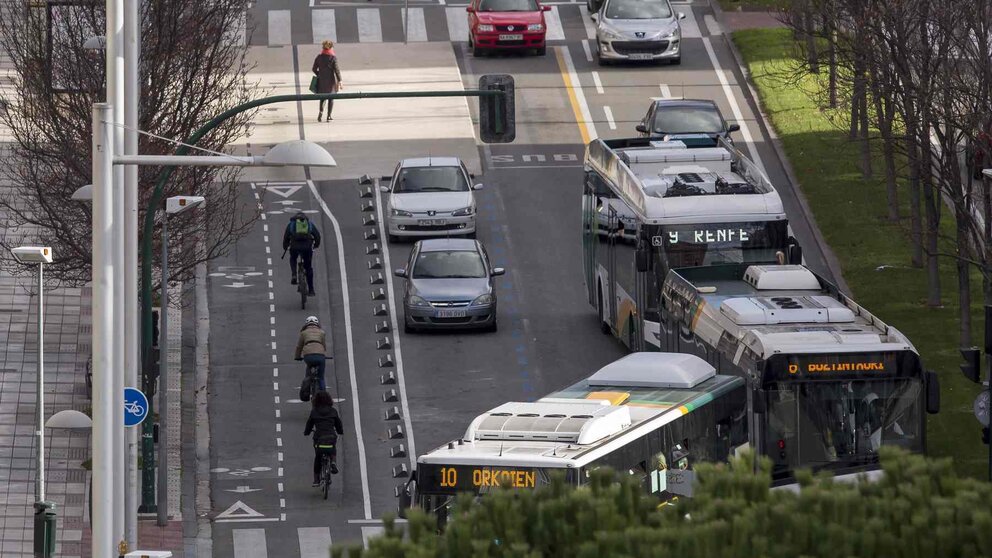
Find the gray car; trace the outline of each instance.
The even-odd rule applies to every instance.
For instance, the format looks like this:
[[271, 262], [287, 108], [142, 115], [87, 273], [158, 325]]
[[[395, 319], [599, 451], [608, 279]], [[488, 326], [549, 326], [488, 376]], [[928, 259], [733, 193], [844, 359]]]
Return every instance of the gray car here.
[[614, 61], [667, 61], [672, 64], [681, 64], [681, 32], [679, 20], [685, 18], [684, 14], [674, 12], [668, 0], [605, 0], [598, 12], [592, 16], [596, 22], [596, 39], [599, 65], [604, 65]]
[[415, 244], [405, 268], [395, 270], [395, 275], [407, 279], [403, 298], [404, 314], [404, 330], [408, 333], [423, 329], [438, 329], [479, 328], [493, 331], [497, 330], [497, 301], [492, 277], [504, 275], [504, 268], [492, 267], [483, 245], [474, 239], [446, 238], [422, 240]]

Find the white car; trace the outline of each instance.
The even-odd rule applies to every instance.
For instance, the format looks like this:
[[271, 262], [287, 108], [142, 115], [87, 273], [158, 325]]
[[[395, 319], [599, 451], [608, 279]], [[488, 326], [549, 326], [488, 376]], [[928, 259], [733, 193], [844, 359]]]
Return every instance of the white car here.
[[671, 64], [676, 65], [681, 63], [681, 30], [679, 20], [684, 19], [686, 15], [674, 11], [668, 0], [606, 0], [598, 12], [591, 15], [596, 23], [597, 48], [599, 66], [618, 61], [648, 61], [655, 62], [666, 61]]
[[473, 191], [483, 188], [481, 184], [472, 185], [473, 175], [468, 172], [464, 164], [457, 157], [426, 157], [402, 160], [397, 166], [389, 186], [381, 186], [381, 191], [386, 194], [384, 208], [388, 238], [391, 243], [402, 237], [459, 236], [476, 237], [476, 206]]

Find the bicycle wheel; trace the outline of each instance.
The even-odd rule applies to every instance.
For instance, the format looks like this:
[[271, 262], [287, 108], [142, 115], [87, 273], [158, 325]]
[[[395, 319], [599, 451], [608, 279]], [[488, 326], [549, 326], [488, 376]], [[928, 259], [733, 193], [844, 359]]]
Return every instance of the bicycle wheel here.
[[325, 455], [322, 460], [321, 479], [322, 483], [323, 497], [325, 500], [328, 498], [331, 481], [330, 462], [330, 458]]
[[310, 400], [312, 403], [316, 394], [319, 390], [319, 381], [316, 373], [316, 369], [311, 369], [308, 373], [310, 380]]
[[302, 263], [297, 266], [298, 285], [298, 289], [301, 299], [301, 310], [306, 308], [307, 295], [309, 287], [308, 283], [307, 283], [305, 270]]

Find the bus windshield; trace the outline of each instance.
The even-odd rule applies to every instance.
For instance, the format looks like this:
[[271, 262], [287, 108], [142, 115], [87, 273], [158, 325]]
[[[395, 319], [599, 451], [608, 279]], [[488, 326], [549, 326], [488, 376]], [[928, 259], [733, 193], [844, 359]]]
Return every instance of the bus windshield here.
[[876, 463], [881, 445], [895, 445], [914, 452], [922, 452], [921, 382], [910, 378], [897, 379], [805, 382], [776, 381], [767, 391], [767, 412], [763, 417], [765, 453], [773, 460], [775, 478], [788, 477], [795, 468], [840, 469]]
[[733, 223], [713, 223], [694, 225], [676, 225], [662, 226], [660, 235], [652, 237], [652, 243], [671, 268], [707, 266], [712, 265], [742, 263], [776, 263], [777, 251], [785, 255], [789, 237], [787, 222], [783, 221]]

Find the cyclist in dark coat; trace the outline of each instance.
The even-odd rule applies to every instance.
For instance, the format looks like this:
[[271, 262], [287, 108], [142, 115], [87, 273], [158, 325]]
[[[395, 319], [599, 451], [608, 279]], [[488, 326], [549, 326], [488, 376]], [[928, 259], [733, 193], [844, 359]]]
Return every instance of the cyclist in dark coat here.
[[310, 296], [315, 295], [314, 287], [312, 261], [313, 250], [319, 247], [321, 240], [321, 235], [315, 224], [302, 212], [298, 212], [290, 221], [285, 230], [283, 240], [283, 248], [290, 251], [290, 263], [292, 276], [291, 284], [296, 285], [298, 281], [297, 274], [297, 258], [302, 256]]
[[316, 393], [313, 402], [313, 406], [306, 424], [304, 435], [309, 435], [313, 432], [313, 441], [315, 454], [313, 466], [314, 479], [313, 486], [320, 486], [321, 459], [324, 454], [330, 455], [331, 463], [330, 467], [332, 475], [338, 473], [336, 462], [336, 445], [338, 436], [343, 434], [343, 424], [339, 415], [333, 404], [333, 400], [328, 392], [323, 390]]

